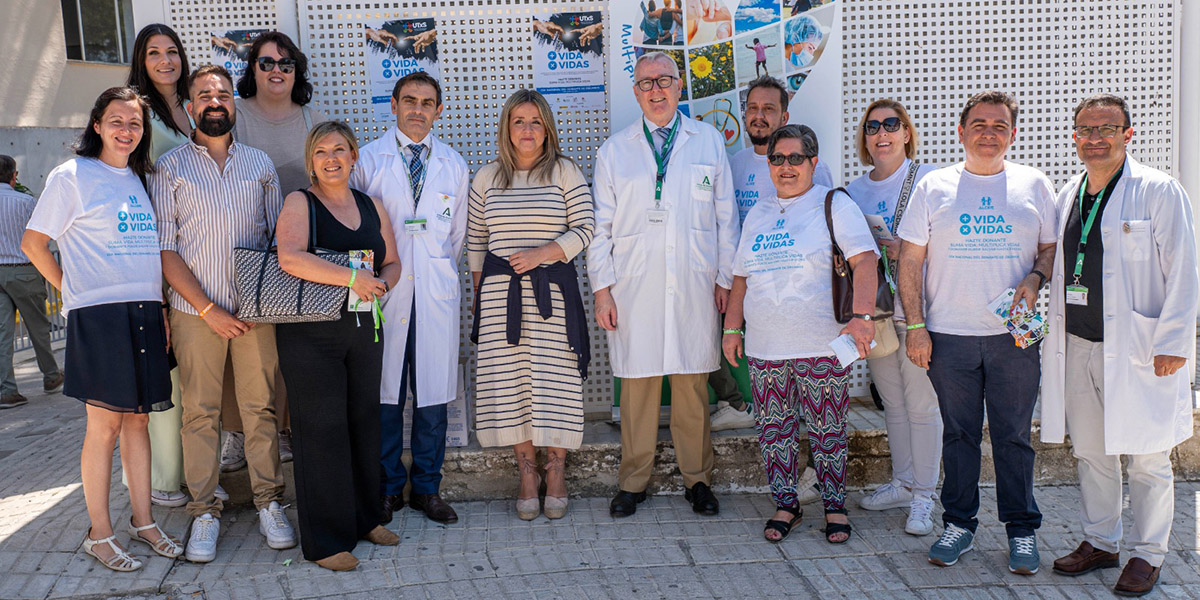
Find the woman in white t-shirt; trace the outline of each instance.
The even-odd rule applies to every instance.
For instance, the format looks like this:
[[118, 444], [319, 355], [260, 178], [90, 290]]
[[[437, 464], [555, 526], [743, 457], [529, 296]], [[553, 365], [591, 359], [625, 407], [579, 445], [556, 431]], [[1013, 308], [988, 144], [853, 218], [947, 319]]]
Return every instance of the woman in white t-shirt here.
[[[143, 565], [116, 542], [108, 506], [114, 444], [120, 439], [122, 467], [127, 477], [132, 517], [126, 529], [131, 540], [143, 542], [160, 555], [174, 559], [184, 551], [180, 543], [163, 532], [152, 518], [150, 495], [151, 450], [147, 428], [149, 412], [172, 408], [167, 354], [169, 335], [162, 298], [161, 262], [154, 212], [144, 187], [144, 175], [151, 169], [148, 103], [131, 88], [109, 88], [97, 99], [76, 149], [77, 156], [51, 171], [22, 241], [22, 249], [45, 278], [62, 291], [64, 312], [68, 315], [64, 394], [85, 402], [86, 430], [81, 457], [82, 482], [91, 526], [83, 542], [84, 551], [114, 571], [134, 571]], [[47, 246], [56, 239], [62, 260], [61, 267]]]
[[[871, 378], [883, 402], [893, 472], [891, 481], [858, 502], [867, 511], [906, 507], [910, 508], [905, 531], [913, 535], [926, 535], [932, 532], [933, 495], [939, 476], [942, 439], [942, 423], [936, 394], [925, 370], [913, 364], [902, 351], [868, 361]], [[918, 133], [902, 104], [892, 99], [879, 99], [870, 104], [861, 119], [856, 136], [857, 151], [861, 162], [874, 168], [848, 185], [848, 191], [865, 215], [879, 215], [893, 240], [880, 240], [890, 262], [899, 258], [900, 240], [894, 235], [904, 214], [908, 198], [917, 182], [935, 167], [913, 162], [918, 144]], [[903, 349], [908, 327], [897, 297], [894, 325]], [[888, 262], [889, 270], [894, 275], [895, 263]]]
[[877, 247], [861, 212], [848, 196], [811, 183], [818, 151], [816, 135], [805, 125], [786, 125], [772, 134], [768, 143], [768, 161], [776, 195], [759, 200], [747, 215], [734, 263], [734, 281], [724, 325], [723, 352], [733, 366], [743, 354], [743, 321], [745, 325], [745, 358], [749, 364], [756, 425], [776, 512], [766, 525], [763, 537], [772, 542], [782, 541], [801, 517], [796, 487], [805, 463], [799, 451], [801, 436], [808, 435], [825, 512], [827, 542], [844, 544], [852, 533], [845, 511], [845, 480], [847, 452], [846, 422], [850, 365], [841, 365], [829, 343], [844, 333], [851, 335], [861, 357], [867, 354], [874, 335], [874, 326], [867, 318], [854, 318], [844, 327], [834, 319], [831, 282], [832, 247], [825, 214], [826, 197], [831, 197], [832, 229], [853, 270], [854, 315], [875, 315]]

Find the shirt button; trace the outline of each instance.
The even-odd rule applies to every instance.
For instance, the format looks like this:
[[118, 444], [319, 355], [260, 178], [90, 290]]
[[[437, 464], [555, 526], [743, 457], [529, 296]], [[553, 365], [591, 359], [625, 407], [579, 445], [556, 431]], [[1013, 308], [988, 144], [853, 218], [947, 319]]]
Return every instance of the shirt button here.
[[1059, 321], [1061, 321], [1063, 317], [1061, 316], [1063, 315], [1059, 315], [1055, 318]]
[[674, 293], [673, 288], [667, 288], [667, 290], [666, 290], [668, 294], [672, 294]]
[[139, 303], [138, 308], [143, 308], [143, 304]]
[[140, 353], [144, 354], [145, 353], [145, 349], [141, 349], [140, 352]]
[[666, 247], [666, 251], [671, 252], [673, 252], [673, 246], [669, 245], [667, 246]]
[[139, 331], [145, 330], [143, 326], [139, 326]]
[[408, 280], [413, 280], [413, 276], [411, 275], [407, 276]]
[[1064, 356], [1064, 354], [1060, 352], [1061, 353], [1057, 353], [1057, 357], [1059, 358], [1063, 358]]
[[403, 323], [407, 323], [407, 318], [402, 318], [401, 321]]

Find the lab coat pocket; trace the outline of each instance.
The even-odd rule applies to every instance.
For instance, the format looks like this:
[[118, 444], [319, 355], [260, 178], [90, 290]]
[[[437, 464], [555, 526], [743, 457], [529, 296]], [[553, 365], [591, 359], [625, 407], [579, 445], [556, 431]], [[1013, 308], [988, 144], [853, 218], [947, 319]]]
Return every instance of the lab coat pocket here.
[[1142, 261], [1149, 260], [1152, 254], [1151, 250], [1153, 246], [1153, 236], [1150, 220], [1128, 220], [1121, 223], [1122, 254], [1125, 258], [1135, 261]]
[[715, 276], [717, 270], [716, 263], [716, 256], [718, 249], [715, 231], [709, 230], [699, 230], [693, 229], [691, 233], [690, 250], [691, 266], [693, 271], [711, 273]]
[[1153, 341], [1158, 319], [1145, 316], [1131, 309], [1131, 327], [1130, 358], [1133, 363], [1146, 366], [1153, 364]]
[[460, 294], [460, 284], [455, 262], [448, 258], [428, 258], [427, 283], [431, 294], [435, 299], [444, 300], [450, 300], [457, 299]]
[[691, 197], [693, 201], [692, 212], [692, 227], [701, 230], [715, 230], [714, 194], [715, 176], [715, 167], [710, 165], [691, 165], [691, 179], [690, 183]]
[[645, 250], [640, 242], [639, 235], [635, 234], [612, 238], [614, 270], [618, 278], [638, 276], [644, 273], [646, 269], [646, 255]]

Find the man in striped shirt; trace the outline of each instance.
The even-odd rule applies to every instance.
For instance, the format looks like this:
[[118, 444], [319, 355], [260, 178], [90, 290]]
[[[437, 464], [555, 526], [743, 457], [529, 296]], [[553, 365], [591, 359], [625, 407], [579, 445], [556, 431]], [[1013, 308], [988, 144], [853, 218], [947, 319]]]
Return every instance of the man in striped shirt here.
[[170, 332], [179, 366], [183, 408], [182, 429], [185, 480], [193, 498], [186, 510], [195, 518], [185, 554], [188, 560], [207, 563], [215, 558], [222, 501], [215, 496], [219, 472], [219, 435], [226, 356], [232, 356], [237, 402], [244, 426], [246, 454], [260, 529], [272, 549], [295, 547], [297, 538], [281, 507], [284, 488], [273, 401], [277, 357], [273, 325], [246, 323], [233, 316], [237, 311], [233, 249], [237, 247], [267, 248], [282, 203], [277, 174], [268, 156], [260, 150], [234, 142], [231, 133], [235, 118], [231, 77], [225, 69], [208, 64], [196, 70], [189, 79], [191, 104], [188, 109], [197, 126], [190, 143], [183, 144], [162, 155], [150, 180], [150, 192], [156, 212], [164, 275], [170, 286]]
[[0, 155], [0, 409], [12, 408], [26, 404], [29, 400], [18, 392], [13, 365], [13, 341], [15, 334], [16, 312], [19, 311], [35, 351], [38, 366], [43, 374], [44, 391], [50, 393], [62, 387], [64, 377], [53, 356], [50, 338], [50, 323], [45, 311], [47, 296], [46, 281], [32, 265], [20, 247], [21, 239], [35, 205], [33, 197], [15, 190], [17, 170], [15, 159], [6, 155]]

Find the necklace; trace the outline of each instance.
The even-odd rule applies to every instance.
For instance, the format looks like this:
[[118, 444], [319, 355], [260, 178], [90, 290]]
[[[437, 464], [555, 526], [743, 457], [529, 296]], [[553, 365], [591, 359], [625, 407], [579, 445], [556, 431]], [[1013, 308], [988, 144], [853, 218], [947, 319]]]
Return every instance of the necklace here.
[[786, 209], [791, 206], [795, 201], [795, 197], [785, 206], [777, 195], [775, 198], [776, 202], [779, 207], [780, 214], [784, 214]]

